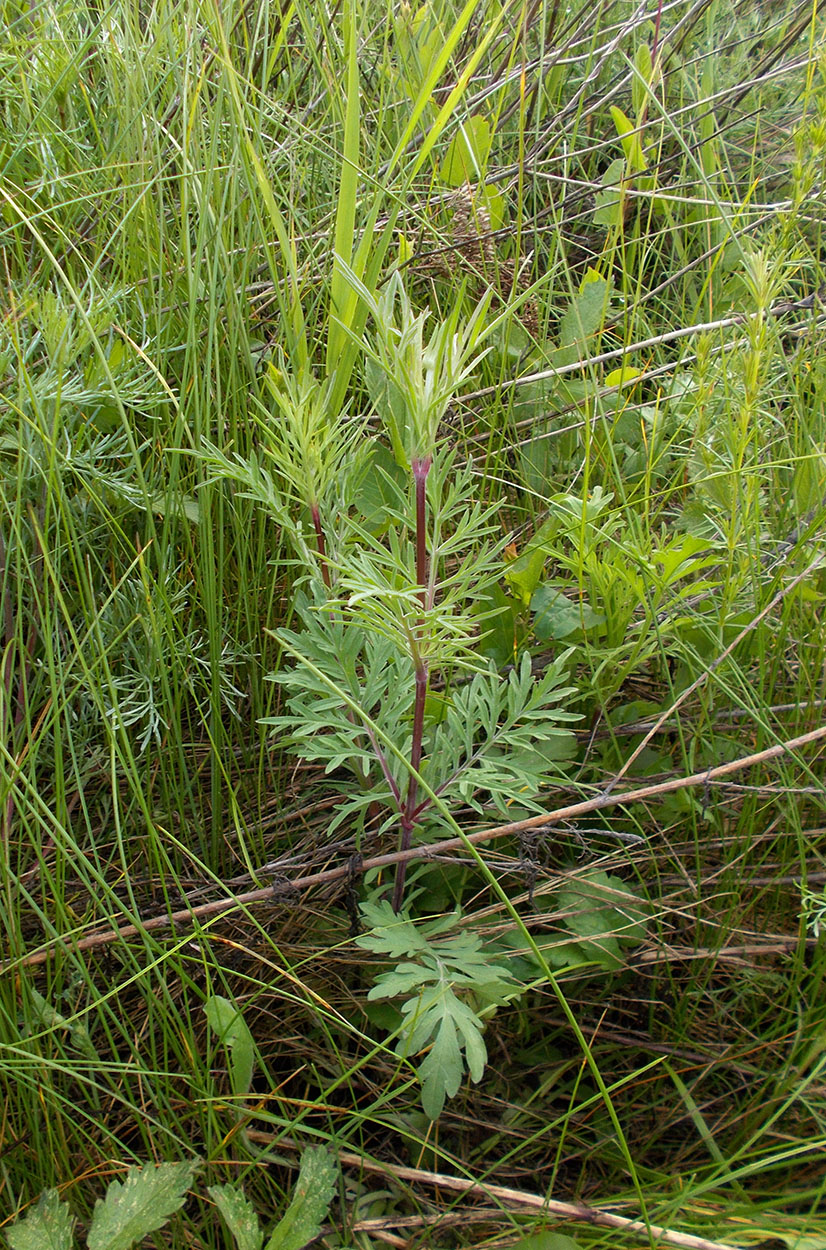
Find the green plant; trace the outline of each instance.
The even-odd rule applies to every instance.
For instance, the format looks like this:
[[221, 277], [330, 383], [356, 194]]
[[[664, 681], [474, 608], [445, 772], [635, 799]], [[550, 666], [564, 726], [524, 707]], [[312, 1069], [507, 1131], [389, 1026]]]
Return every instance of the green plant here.
[[[171, 1216], [181, 1208], [192, 1185], [198, 1162], [166, 1163], [155, 1167], [147, 1165], [130, 1168], [125, 1180], [110, 1182], [105, 1197], [97, 1201], [86, 1240], [87, 1250], [127, 1250], [147, 1235], [165, 1226]], [[77, 1244], [74, 1235], [75, 1220], [67, 1204], [60, 1201], [56, 1190], [46, 1190], [24, 1218], [11, 1226], [6, 1234], [12, 1250], [70, 1250]]]
[[[463, 909], [433, 945], [474, 933], [493, 962], [524, 987], [480, 1034], [495, 1060], [434, 1125], [421, 1114], [410, 1064], [388, 1055], [417, 986], [369, 1004], [342, 913], [323, 886], [292, 900], [282, 878], [397, 842], [410, 784], [416, 673], [389, 638], [363, 630], [342, 578], [401, 549], [409, 627], [418, 625], [415, 502], [401, 394], [387, 383], [374, 316], [337, 255], [373, 298], [396, 263], [426, 349], [436, 322], [465, 321], [488, 284], [494, 292], [426, 477], [426, 515], [463, 477], [480, 521], [437, 569], [442, 606], [447, 572], [510, 539], [477, 603], [463, 666], [430, 660], [411, 857], [448, 823], [454, 837], [505, 809], [507, 817], [666, 776], [675, 777], [787, 740], [822, 719], [824, 679], [822, 539], [826, 496], [822, 190], [826, 173], [826, 89], [819, 8], [796, 0], [651, 6], [432, 0], [412, 6], [263, 0], [241, 5], [3, 0], [0, 48], [0, 923], [0, 1209], [23, 1212], [46, 1186], [76, 1202], [113, 1161], [230, 1158], [256, 1211], [270, 1210], [272, 1169], [249, 1165], [252, 1103], [275, 1135], [336, 1131], [349, 1146], [435, 1171], [596, 1195], [670, 1214], [707, 1239], [822, 1238], [824, 950], [805, 936], [794, 882], [818, 891], [823, 864], [822, 758], [802, 752], [694, 791], [609, 810], [526, 841], [495, 840], [480, 857], [410, 858], [398, 922]], [[507, 727], [528, 650], [535, 681], [568, 648], [560, 707], [584, 713], [576, 734], [532, 744], [529, 718]], [[290, 719], [303, 681], [332, 706], [308, 756], [289, 758], [267, 718]], [[198, 1198], [153, 1240], [216, 1250], [231, 1238], [212, 1204]], [[355, 1180], [367, 1216], [380, 1183], [392, 1214], [438, 1216], [452, 1202], [364, 1172]], [[462, 1241], [516, 1240], [526, 1216], [484, 1204]], [[647, 899], [645, 946], [626, 968], [633, 902], [621, 902], [618, 883]], [[332, 473], [310, 480], [294, 453], [291, 410]], [[259, 898], [203, 923], [187, 910], [255, 887]], [[279, 634], [307, 657], [317, 629], [341, 651], [312, 670], [284, 649]], [[442, 768], [442, 744], [460, 742], [462, 706], [476, 723], [470, 750]], [[369, 397], [401, 414], [399, 460]], [[347, 1202], [345, 1245], [377, 1245]], [[592, 879], [589, 895], [561, 892], [556, 876]], [[433, 957], [425, 949], [399, 959], [423, 967], [432, 993]], [[232, 464], [226, 478], [201, 457], [211, 445]], [[451, 993], [476, 1012], [474, 987], [457, 981]], [[607, 1121], [601, 1071], [618, 1119]], [[230, 1005], [204, 1018], [210, 995]], [[594, 1247], [617, 1238], [590, 1227]]]
[[[527, 654], [506, 679], [478, 657], [478, 641], [497, 610], [484, 607], [502, 575], [503, 540], [495, 538], [496, 507], [482, 507], [472, 466], [458, 469], [455, 454], [444, 448], [438, 431], [448, 406], [476, 363], [487, 301], [477, 306], [467, 324], [460, 323], [458, 307], [425, 338], [425, 314], [415, 315], [399, 275], [394, 276], [377, 302], [352, 274], [351, 280], [373, 315], [374, 333], [367, 343], [367, 376], [373, 402], [390, 438], [398, 472], [372, 467], [386, 501], [369, 527], [359, 516], [345, 516], [338, 545], [341, 556], [327, 598], [311, 590], [298, 604], [304, 630], [280, 631], [280, 640], [299, 668], [278, 673], [277, 680], [288, 689], [289, 715], [270, 720], [305, 757], [323, 760], [336, 785], [336, 769], [355, 767], [361, 792], [354, 797], [348, 784], [338, 820], [360, 808], [380, 806], [399, 827], [399, 849], [408, 850], [419, 827], [438, 818], [433, 797], [475, 804], [481, 792], [503, 809], [513, 802], [530, 804], [543, 782], [558, 772], [559, 746], [570, 737], [561, 726], [573, 716], [555, 706], [573, 691], [563, 686], [567, 656], [557, 658], [538, 682], [533, 680]], [[402, 908], [406, 861], [400, 863], [393, 894], [394, 911]], [[442, 679], [438, 692], [431, 686], [436, 675]]]
[[[104, 1198], [97, 1200], [85, 1243], [88, 1250], [128, 1250], [148, 1235], [162, 1228], [184, 1204], [200, 1164], [196, 1161], [131, 1167], [124, 1181], [111, 1181]], [[266, 1241], [255, 1209], [239, 1187], [227, 1184], [209, 1187], [207, 1192], [216, 1205], [239, 1250], [300, 1250], [317, 1237], [335, 1194], [338, 1169], [324, 1146], [305, 1149], [293, 1195], [282, 1218], [277, 1222]], [[6, 1234], [11, 1250], [71, 1250], [78, 1244], [75, 1238], [75, 1219], [68, 1205], [60, 1200], [56, 1190], [46, 1190], [26, 1215], [9, 1227]]]
[[403, 999], [396, 1053], [406, 1059], [428, 1050], [418, 1069], [424, 1111], [433, 1121], [439, 1117], [446, 1099], [456, 1095], [466, 1068], [475, 1083], [482, 1079], [488, 1055], [482, 1036], [485, 1018], [495, 1009], [521, 994], [523, 989], [504, 962], [497, 962], [475, 932], [456, 930], [459, 915], [453, 914], [416, 924], [406, 914], [399, 915], [385, 902], [362, 904], [361, 912], [371, 931], [356, 940], [359, 947], [395, 962], [408, 956], [391, 970], [378, 975], [367, 1000]]

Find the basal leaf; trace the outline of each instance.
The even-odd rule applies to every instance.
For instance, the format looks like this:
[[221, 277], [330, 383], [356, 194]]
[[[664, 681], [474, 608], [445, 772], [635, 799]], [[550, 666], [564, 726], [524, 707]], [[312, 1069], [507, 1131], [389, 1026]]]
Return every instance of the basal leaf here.
[[380, 974], [368, 994], [368, 1001], [398, 997], [410, 993], [432, 978], [432, 971], [419, 965], [408, 963], [401, 963], [392, 971]]
[[481, 114], [467, 118], [450, 142], [440, 173], [441, 180], [451, 187], [461, 187], [469, 183], [474, 184], [482, 180], [491, 142], [491, 125]]
[[537, 639], [542, 641], [563, 639], [578, 631], [586, 631], [603, 623], [605, 618], [597, 613], [585, 602], [574, 602], [550, 583], [544, 583], [535, 590], [531, 600], [531, 609], [535, 613], [534, 628]]
[[555, 354], [560, 363], [571, 363], [586, 356], [588, 340], [603, 327], [611, 293], [611, 284], [595, 270], [589, 268], [582, 282], [579, 290], [561, 320], [559, 331], [560, 352]]
[[261, 1250], [263, 1239], [263, 1232], [253, 1205], [240, 1188], [228, 1184], [209, 1187], [208, 1192], [215, 1203], [236, 1243], [236, 1250]]
[[29, 1210], [26, 1216], [5, 1231], [11, 1250], [72, 1250], [74, 1219], [67, 1205], [60, 1202], [57, 1189], [43, 1191], [36, 1205]]
[[204, 1010], [209, 1024], [229, 1053], [229, 1071], [232, 1093], [237, 1096], [245, 1096], [249, 1091], [253, 1076], [255, 1049], [252, 1035], [238, 1007], [228, 999], [218, 995], [212, 995], [205, 1001]]
[[306, 1148], [301, 1160], [299, 1176], [292, 1199], [284, 1216], [274, 1229], [266, 1245], [266, 1250], [300, 1250], [319, 1235], [322, 1223], [327, 1215], [337, 1187], [338, 1169], [329, 1152], [323, 1146]]
[[635, 173], [642, 173], [647, 167], [643, 153], [640, 134], [635, 132], [635, 125], [617, 106], [612, 106], [610, 110], [615, 125], [622, 144], [629, 171]]
[[[632, 98], [635, 114], [640, 114], [648, 99], [648, 92], [653, 76], [653, 64], [650, 44], [642, 39], [638, 45], [634, 55], [634, 65], [636, 72], [632, 81]], [[713, 125], [715, 120], [712, 112], [711, 119]]]
[[512, 1250], [581, 1250], [579, 1244], [566, 1235], [548, 1231], [542, 1231], [528, 1236], [513, 1244]]
[[88, 1250], [127, 1250], [148, 1234], [164, 1226], [171, 1215], [183, 1206], [187, 1191], [192, 1184], [198, 1161], [131, 1167], [124, 1182], [114, 1181], [110, 1183], [105, 1198], [97, 1201], [87, 1242]]
[[595, 207], [593, 218], [595, 224], [609, 227], [616, 227], [621, 223], [623, 207], [622, 179], [626, 169], [626, 162], [624, 158], [616, 158], [602, 176], [602, 189], [595, 194], [594, 201]]

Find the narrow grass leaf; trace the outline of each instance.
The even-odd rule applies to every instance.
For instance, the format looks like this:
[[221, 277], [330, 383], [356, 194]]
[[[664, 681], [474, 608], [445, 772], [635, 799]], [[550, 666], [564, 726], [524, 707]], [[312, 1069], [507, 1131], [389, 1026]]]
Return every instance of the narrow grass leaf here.
[[[334, 254], [350, 264], [353, 256], [360, 155], [360, 90], [357, 54], [357, 26], [355, 5], [351, 0], [345, 9], [343, 22], [347, 64], [344, 143], [336, 209]], [[339, 265], [334, 263], [330, 291], [330, 315], [328, 327], [327, 373], [342, 369], [348, 375], [357, 351], [346, 331], [351, 325], [358, 301]]]

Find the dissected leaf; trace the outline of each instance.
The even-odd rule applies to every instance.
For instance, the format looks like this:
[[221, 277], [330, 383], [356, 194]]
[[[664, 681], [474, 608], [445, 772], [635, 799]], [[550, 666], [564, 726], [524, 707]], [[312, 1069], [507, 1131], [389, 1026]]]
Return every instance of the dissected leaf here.
[[208, 1192], [218, 1208], [236, 1243], [236, 1250], [261, 1250], [264, 1235], [253, 1205], [240, 1188], [228, 1184], [209, 1187]]
[[111, 1181], [104, 1199], [99, 1199], [96, 1203], [87, 1243], [89, 1250], [127, 1250], [142, 1238], [164, 1226], [168, 1220], [185, 1202], [187, 1190], [191, 1187], [198, 1161], [131, 1167], [124, 1182]]
[[430, 1047], [418, 1069], [422, 1087], [422, 1103], [425, 1113], [433, 1120], [441, 1113], [446, 1098], [454, 1096], [460, 1087], [466, 1068], [474, 1083], [482, 1079], [488, 1056], [483, 1038], [484, 1022], [481, 1013], [505, 1003], [523, 992], [505, 957], [499, 961], [490, 946], [485, 946], [478, 934], [461, 929], [445, 934], [445, 918], [454, 929], [460, 916], [454, 914], [414, 925], [408, 918], [396, 916], [388, 904], [362, 905], [362, 914], [380, 923], [372, 933], [359, 939], [359, 944], [380, 953], [392, 952], [398, 959], [400, 919], [403, 933], [415, 933], [403, 939], [404, 952], [415, 956], [417, 962], [405, 962], [379, 975], [367, 998], [372, 1001], [389, 998], [403, 999], [396, 1053], [408, 1060]]
[[463, 1074], [463, 1063], [455, 1026], [452, 1020], [448, 1017], [443, 1020], [430, 1051], [419, 1067], [419, 1074], [422, 1086], [422, 1108], [431, 1120], [437, 1120], [442, 1111], [446, 1097], [453, 1097], [459, 1089]]
[[306, 1148], [302, 1156], [298, 1181], [286, 1213], [276, 1226], [267, 1242], [266, 1250], [301, 1250], [310, 1241], [318, 1236], [323, 1222], [327, 1215], [337, 1187], [338, 1168], [328, 1151], [323, 1146]]
[[23, 1219], [16, 1222], [5, 1231], [11, 1250], [72, 1250], [74, 1219], [67, 1205], [59, 1201], [58, 1190], [51, 1189], [43, 1192], [35, 1206], [31, 1207]]

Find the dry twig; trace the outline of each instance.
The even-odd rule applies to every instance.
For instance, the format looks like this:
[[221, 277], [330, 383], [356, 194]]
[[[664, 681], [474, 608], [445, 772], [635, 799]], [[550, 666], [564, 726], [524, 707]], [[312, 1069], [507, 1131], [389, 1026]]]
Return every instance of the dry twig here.
[[[640, 802], [693, 787], [704, 786], [722, 777], [769, 761], [826, 738], [826, 725], [783, 743], [700, 772], [629, 790], [611, 793], [602, 792], [592, 798], [532, 817], [427, 845], [365, 859], [360, 866], [362, 872], [416, 859], [428, 859], [531, 829], [546, 828], [608, 807]], [[261, 903], [283, 901], [285, 894], [291, 898], [298, 891], [344, 879], [353, 873], [352, 863], [254, 890], [174, 912], [142, 919], [136, 923], [96, 933], [77, 939], [67, 934], [38, 951], [0, 965], [0, 973], [43, 964], [60, 951], [82, 952], [145, 934], [205, 920], [239, 908], [245, 908]]]

